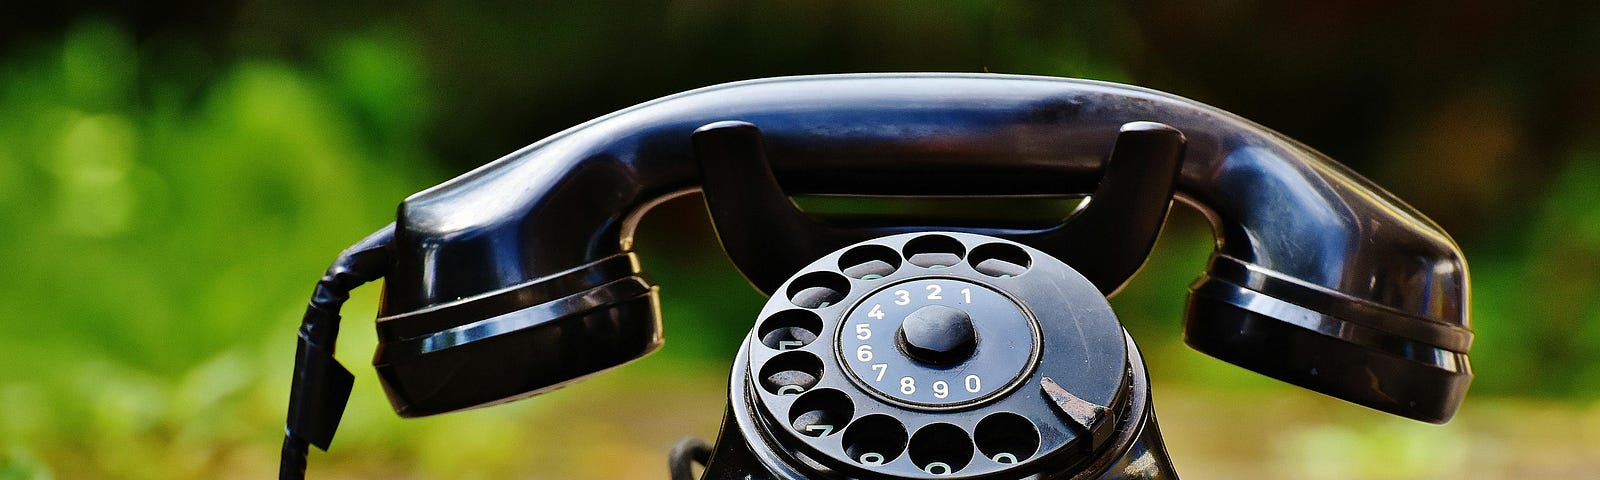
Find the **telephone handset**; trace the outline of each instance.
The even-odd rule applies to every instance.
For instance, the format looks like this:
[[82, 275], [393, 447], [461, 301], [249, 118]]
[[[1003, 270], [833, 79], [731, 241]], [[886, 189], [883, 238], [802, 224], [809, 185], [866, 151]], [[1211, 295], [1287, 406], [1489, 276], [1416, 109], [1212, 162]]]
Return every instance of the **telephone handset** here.
[[[673, 478], [691, 478], [690, 461], [706, 464], [702, 478], [1165, 478], [1173, 476], [1152, 413], [1144, 363], [1106, 301], [1144, 262], [1174, 197], [1204, 213], [1212, 225], [1217, 248], [1189, 294], [1184, 340], [1197, 350], [1265, 375], [1385, 412], [1439, 424], [1450, 420], [1470, 384], [1467, 269], [1459, 249], [1439, 227], [1380, 188], [1300, 143], [1223, 111], [1162, 92], [1096, 81], [988, 74], [868, 74], [775, 78], [709, 87], [648, 102], [569, 129], [403, 201], [396, 221], [342, 253], [318, 285], [300, 331], [281, 476], [302, 476], [307, 444], [327, 449], [354, 378], [331, 357], [341, 306], [351, 288], [385, 278], [375, 367], [392, 404], [402, 417], [433, 415], [536, 395], [648, 354], [663, 341], [656, 289], [631, 251], [633, 227], [651, 205], [701, 189], [722, 245], [754, 287], [771, 296], [737, 355], [722, 433], [715, 447], [687, 442], [673, 451]], [[807, 195], [991, 197], [1088, 194], [1086, 205], [1059, 226], [1033, 230], [970, 218], [933, 225], [819, 220], [797, 210], [788, 196]]]

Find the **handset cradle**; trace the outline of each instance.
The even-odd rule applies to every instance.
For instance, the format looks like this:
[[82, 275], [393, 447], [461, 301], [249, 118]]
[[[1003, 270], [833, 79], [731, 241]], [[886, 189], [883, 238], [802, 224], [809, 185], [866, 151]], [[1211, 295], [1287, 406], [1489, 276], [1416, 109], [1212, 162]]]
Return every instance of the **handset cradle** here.
[[818, 221], [800, 211], [784, 192], [768, 160], [759, 127], [748, 122], [728, 121], [706, 124], [693, 133], [694, 151], [701, 170], [703, 195], [719, 239], [733, 262], [758, 290], [770, 296], [774, 288], [810, 260], [842, 246], [887, 234], [938, 229], [992, 233], [1043, 249], [1081, 271], [1108, 296], [1122, 287], [1149, 255], [1169, 210], [1186, 143], [1182, 133], [1164, 124], [1140, 121], [1123, 124], [1104, 166], [1102, 176], [1086, 207], [1074, 213], [1067, 222], [1043, 229], [1028, 231], [1009, 231], [986, 228], [963, 229], [953, 226], [886, 225], [843, 227]]

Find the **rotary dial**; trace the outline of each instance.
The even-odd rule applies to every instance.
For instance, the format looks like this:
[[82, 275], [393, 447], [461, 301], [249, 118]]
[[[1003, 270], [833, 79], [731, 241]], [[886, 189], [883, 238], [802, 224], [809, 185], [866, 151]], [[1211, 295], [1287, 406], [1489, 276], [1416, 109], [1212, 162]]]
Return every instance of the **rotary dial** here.
[[1037, 250], [999, 238], [960, 233], [914, 233], [879, 238], [841, 249], [812, 263], [785, 282], [763, 310], [741, 354], [749, 362], [735, 369], [734, 405], [751, 409], [736, 416], [750, 438], [765, 438], [749, 445], [803, 467], [788, 478], [874, 477], [911, 479], [986, 478], [1003, 471], [1026, 476], [1045, 466], [1082, 461], [1103, 442], [1128, 398], [1128, 340], [1099, 290], [1071, 268]]

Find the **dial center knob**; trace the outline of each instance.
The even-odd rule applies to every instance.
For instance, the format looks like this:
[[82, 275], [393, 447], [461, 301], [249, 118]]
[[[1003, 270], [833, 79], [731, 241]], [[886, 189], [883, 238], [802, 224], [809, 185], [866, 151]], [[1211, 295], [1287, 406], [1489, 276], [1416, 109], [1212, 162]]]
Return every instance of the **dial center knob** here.
[[935, 304], [919, 308], [906, 316], [897, 333], [897, 339], [901, 348], [907, 355], [920, 362], [931, 364], [948, 364], [960, 362], [970, 357], [975, 349], [977, 338], [971, 317], [966, 311], [948, 306]]

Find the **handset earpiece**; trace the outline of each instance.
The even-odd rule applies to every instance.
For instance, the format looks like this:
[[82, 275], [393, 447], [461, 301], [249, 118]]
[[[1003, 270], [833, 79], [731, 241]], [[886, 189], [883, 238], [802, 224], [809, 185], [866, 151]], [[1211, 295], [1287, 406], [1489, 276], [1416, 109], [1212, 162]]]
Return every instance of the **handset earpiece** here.
[[[1219, 168], [1189, 181], [1188, 198], [1211, 217], [1219, 243], [1202, 276], [1191, 285], [1184, 325], [1184, 341], [1201, 352], [1283, 381], [1386, 412], [1432, 423], [1448, 422], [1464, 397], [1472, 376], [1467, 354], [1473, 336], [1467, 325], [1468, 270], [1458, 247], [1436, 224], [1373, 184], [1336, 164], [1310, 161], [1287, 161], [1258, 146], [1242, 145], [1223, 158]], [[1303, 159], [1314, 153], [1302, 150], [1289, 160]]]

